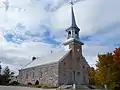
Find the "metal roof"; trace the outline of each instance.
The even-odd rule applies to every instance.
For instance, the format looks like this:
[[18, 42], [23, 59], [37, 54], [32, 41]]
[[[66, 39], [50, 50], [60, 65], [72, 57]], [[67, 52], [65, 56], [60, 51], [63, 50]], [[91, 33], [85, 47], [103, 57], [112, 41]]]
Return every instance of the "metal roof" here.
[[66, 45], [72, 42], [76, 42], [82, 45], [84, 45], [84, 43], [79, 40], [78, 40], [74, 38], [70, 38], [66, 40], [63, 44], [64, 45]]
[[54, 62], [56, 62], [63, 59], [70, 51], [71, 50], [66, 51], [62, 50], [63, 51], [53, 52], [50, 54], [45, 56], [39, 57], [38, 57], [34, 60], [29, 63], [29, 64], [26, 65], [21, 69], [25, 69], [38, 66], [43, 65], [49, 63], [47, 64]]

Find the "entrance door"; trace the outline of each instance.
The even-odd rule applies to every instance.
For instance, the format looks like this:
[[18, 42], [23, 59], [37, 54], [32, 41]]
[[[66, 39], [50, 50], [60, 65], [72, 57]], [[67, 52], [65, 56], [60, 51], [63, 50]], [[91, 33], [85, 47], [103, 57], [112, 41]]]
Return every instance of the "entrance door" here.
[[76, 75], [76, 81], [78, 85], [81, 84], [81, 76], [80, 72], [77, 72]]

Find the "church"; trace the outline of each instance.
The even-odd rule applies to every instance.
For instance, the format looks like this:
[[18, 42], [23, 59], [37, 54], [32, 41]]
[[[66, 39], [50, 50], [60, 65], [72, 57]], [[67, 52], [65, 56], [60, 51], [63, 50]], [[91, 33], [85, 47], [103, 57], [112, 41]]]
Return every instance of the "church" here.
[[57, 52], [53, 52], [50, 54], [45, 56], [33, 58], [33, 60], [22, 68], [22, 69], [19, 70], [19, 80], [18, 78], [19, 83], [23, 84], [27, 85], [26, 84], [30, 83], [35, 84], [36, 82], [40, 84], [47, 85], [52, 85], [56, 86], [63, 85], [73, 85], [71, 84], [84, 85], [82, 84], [86, 85], [89, 84], [89, 79], [88, 74], [90, 67], [82, 53], [82, 45], [84, 45], [83, 41], [82, 43], [79, 37], [79, 32], [80, 30], [76, 23], [73, 7], [73, 5], [71, 5], [71, 25], [66, 30], [67, 36], [67, 40], [62, 43], [64, 46], [68, 46], [69, 48], [69, 49], [64, 51], [62, 50]]

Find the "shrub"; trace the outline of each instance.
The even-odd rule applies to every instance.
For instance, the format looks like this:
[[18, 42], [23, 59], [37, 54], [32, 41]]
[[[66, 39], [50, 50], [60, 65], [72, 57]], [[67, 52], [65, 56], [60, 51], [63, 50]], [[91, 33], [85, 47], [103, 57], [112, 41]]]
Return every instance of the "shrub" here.
[[54, 88], [58, 88], [58, 86], [54, 86], [48, 85], [42, 85], [41, 88], [49, 89]]
[[9, 85], [20, 85], [20, 83], [16, 81], [14, 81], [8, 84]]
[[36, 85], [37, 88], [41, 88], [41, 85]]

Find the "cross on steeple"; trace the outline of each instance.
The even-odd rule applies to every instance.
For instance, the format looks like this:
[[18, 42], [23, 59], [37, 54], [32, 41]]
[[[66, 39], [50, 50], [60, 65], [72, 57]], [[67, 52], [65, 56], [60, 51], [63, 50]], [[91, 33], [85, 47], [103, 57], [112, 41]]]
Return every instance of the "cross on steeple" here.
[[70, 3], [72, 5], [74, 5], [73, 1], [71, 0]]

